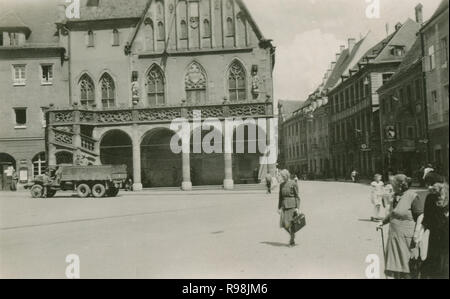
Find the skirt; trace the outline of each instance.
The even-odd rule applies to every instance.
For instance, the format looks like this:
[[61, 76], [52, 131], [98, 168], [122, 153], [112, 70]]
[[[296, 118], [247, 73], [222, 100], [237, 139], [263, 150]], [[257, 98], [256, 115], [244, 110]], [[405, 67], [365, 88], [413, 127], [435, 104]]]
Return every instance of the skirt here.
[[[389, 234], [386, 246], [386, 274], [388, 275], [391, 273], [402, 273], [409, 274], [410, 270], [409, 263], [412, 255], [411, 244], [413, 238], [414, 228], [414, 222], [406, 221], [396, 221], [391, 223], [389, 229]], [[409, 222], [407, 223], [401, 223], [403, 222]]]
[[289, 229], [295, 216], [295, 210], [297, 209], [282, 209], [280, 219], [280, 227], [283, 228]]

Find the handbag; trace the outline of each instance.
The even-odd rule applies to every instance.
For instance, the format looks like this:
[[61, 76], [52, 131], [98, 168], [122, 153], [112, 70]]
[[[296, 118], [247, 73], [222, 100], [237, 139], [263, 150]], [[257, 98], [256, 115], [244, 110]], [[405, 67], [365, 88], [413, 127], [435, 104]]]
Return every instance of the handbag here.
[[306, 226], [306, 218], [305, 214], [301, 213], [297, 215], [296, 215], [293, 220], [291, 226], [291, 228], [295, 233], [299, 231]]

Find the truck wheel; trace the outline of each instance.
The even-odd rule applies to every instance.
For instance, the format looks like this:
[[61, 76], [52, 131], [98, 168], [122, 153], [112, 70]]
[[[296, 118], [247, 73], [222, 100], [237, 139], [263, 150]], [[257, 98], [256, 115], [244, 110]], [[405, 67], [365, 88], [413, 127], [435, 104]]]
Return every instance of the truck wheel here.
[[106, 189], [104, 185], [99, 183], [97, 184], [95, 184], [92, 188], [92, 195], [97, 198], [102, 198], [105, 194], [106, 193]]
[[34, 185], [31, 189], [30, 191], [31, 193], [32, 198], [41, 198], [43, 195], [43, 187], [39, 185]]
[[53, 190], [48, 190], [47, 193], [47, 198], [51, 198], [54, 197], [57, 191]]
[[118, 188], [112, 187], [114, 188], [110, 188], [108, 192], [108, 196], [111, 197], [115, 197], [117, 196], [119, 192], [119, 188]]
[[79, 184], [77, 188], [77, 193], [80, 198], [85, 198], [89, 196], [91, 192], [91, 188], [86, 184]]

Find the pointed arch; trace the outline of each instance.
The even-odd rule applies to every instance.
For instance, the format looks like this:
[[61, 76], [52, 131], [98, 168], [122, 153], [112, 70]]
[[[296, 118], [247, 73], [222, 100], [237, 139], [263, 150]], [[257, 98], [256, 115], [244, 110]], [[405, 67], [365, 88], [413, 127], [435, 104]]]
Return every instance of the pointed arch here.
[[120, 44], [120, 38], [119, 31], [117, 29], [113, 29], [112, 34], [112, 45], [115, 46], [119, 46]]
[[149, 69], [146, 76], [147, 96], [149, 106], [158, 106], [165, 105], [166, 101], [165, 92], [165, 82], [164, 73], [160, 66], [154, 63]]
[[114, 80], [109, 73], [105, 72], [101, 77], [99, 83], [101, 91], [101, 99], [102, 107], [105, 108], [112, 108], [116, 106], [115, 99], [115, 85]]
[[81, 106], [93, 106], [95, 103], [95, 87], [94, 82], [90, 76], [86, 73], [84, 73], [80, 78], [78, 83], [80, 92], [80, 102]]
[[230, 101], [243, 101], [247, 100], [247, 74], [244, 66], [239, 60], [235, 59], [230, 65], [228, 72], [228, 85], [229, 97]]
[[206, 17], [203, 22], [203, 37], [206, 38], [210, 38], [211, 36], [211, 26], [210, 22]]
[[207, 76], [206, 72], [200, 63], [194, 61], [187, 67], [185, 78], [185, 82], [186, 100], [188, 104], [199, 104], [206, 103], [207, 83]]
[[188, 31], [187, 24], [185, 20], [181, 20], [180, 25], [180, 39], [183, 40], [188, 38]]

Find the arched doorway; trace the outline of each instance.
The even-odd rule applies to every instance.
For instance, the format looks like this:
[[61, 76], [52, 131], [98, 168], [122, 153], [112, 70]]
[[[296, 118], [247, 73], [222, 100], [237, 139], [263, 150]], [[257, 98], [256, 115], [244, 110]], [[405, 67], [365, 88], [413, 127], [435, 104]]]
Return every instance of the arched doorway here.
[[12, 186], [13, 180], [13, 176], [14, 172], [16, 169], [16, 162], [14, 158], [10, 155], [6, 153], [0, 153], [0, 190], [5, 191], [10, 191]]
[[72, 165], [73, 163], [73, 153], [66, 151], [60, 151], [56, 153], [56, 163], [57, 165], [66, 164]]
[[170, 147], [170, 142], [175, 133], [168, 129], [156, 129], [147, 133], [144, 137], [141, 143], [141, 163], [142, 183], [144, 188], [167, 187], [180, 187], [182, 182], [182, 155], [173, 153]]
[[132, 177], [133, 171], [132, 143], [130, 136], [126, 133], [120, 130], [113, 130], [108, 132], [102, 137], [100, 145], [100, 160], [103, 165], [127, 165], [127, 171], [129, 176]]
[[263, 177], [262, 173], [267, 171], [267, 169], [263, 169], [264, 165], [260, 165], [260, 158], [264, 155], [260, 152], [264, 152], [265, 148], [259, 148], [259, 139], [263, 140], [262, 144], [264, 144], [266, 136], [264, 131], [255, 124], [250, 123], [241, 125], [235, 128], [233, 136], [233, 179], [235, 184], [240, 184], [257, 183], [259, 179]]
[[[222, 185], [224, 181], [225, 171], [225, 167], [223, 149], [223, 139], [222, 132], [214, 128], [207, 130], [203, 130], [199, 128], [195, 130], [196, 140], [194, 140], [194, 131], [191, 137], [190, 151], [191, 179], [193, 186]], [[210, 142], [206, 145], [210, 148], [205, 152], [202, 142]], [[197, 133], [200, 138], [197, 138]]]

